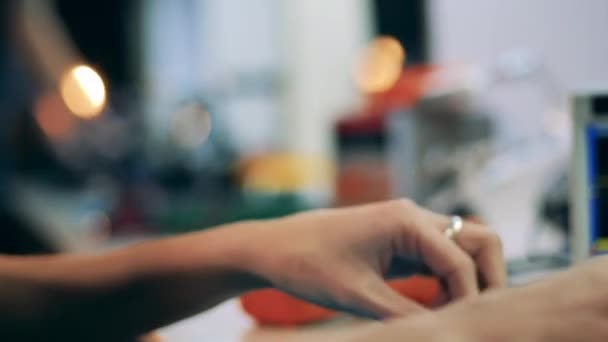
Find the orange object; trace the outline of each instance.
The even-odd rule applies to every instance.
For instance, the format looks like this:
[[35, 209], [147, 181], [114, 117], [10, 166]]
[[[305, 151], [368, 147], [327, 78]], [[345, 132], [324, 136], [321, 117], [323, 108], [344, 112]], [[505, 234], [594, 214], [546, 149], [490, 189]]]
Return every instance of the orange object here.
[[384, 92], [373, 94], [368, 97], [366, 106], [363, 110], [363, 114], [384, 116], [389, 114], [395, 110], [412, 107], [418, 101], [423, 97], [428, 90], [429, 84], [429, 77], [441, 67], [430, 65], [420, 65], [411, 67], [404, 69], [398, 81], [391, 88]]
[[[321, 307], [296, 298], [278, 290], [270, 289], [265, 289], [254, 291], [240, 297], [242, 308], [260, 324], [265, 325], [297, 325], [311, 323], [329, 319], [336, 315], [336, 312]], [[431, 306], [436, 303], [441, 293], [441, 285], [437, 279], [430, 277], [415, 276], [407, 278], [389, 281], [390, 286], [404, 296], [409, 298], [425, 306]]]
[[262, 289], [264, 290], [253, 291], [240, 297], [242, 308], [260, 324], [265, 325], [294, 325], [310, 323], [325, 320], [334, 316], [335, 312], [296, 298], [278, 290], [272, 289]]

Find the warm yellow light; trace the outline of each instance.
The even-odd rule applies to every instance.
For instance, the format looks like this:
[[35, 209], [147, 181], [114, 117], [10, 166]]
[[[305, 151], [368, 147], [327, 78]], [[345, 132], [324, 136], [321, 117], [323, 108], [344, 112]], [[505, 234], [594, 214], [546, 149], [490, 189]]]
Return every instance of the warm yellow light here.
[[327, 160], [313, 156], [285, 154], [273, 154], [255, 157], [244, 162], [241, 168], [241, 173], [243, 188], [250, 191], [270, 193], [283, 192], [294, 192], [319, 189], [327, 189], [335, 171], [332, 163]]
[[370, 45], [364, 52], [355, 72], [355, 80], [358, 86], [366, 93], [376, 93], [388, 90], [395, 84], [400, 77], [406, 56], [405, 51], [399, 41], [392, 37], [379, 37], [373, 41]]
[[106, 102], [106, 91], [104, 83], [100, 75], [95, 70], [88, 66], [84, 65], [78, 65], [69, 69], [62, 78], [60, 85], [60, 91], [63, 99], [66, 105], [73, 114], [85, 119], [90, 119], [99, 115], [104, 109]]

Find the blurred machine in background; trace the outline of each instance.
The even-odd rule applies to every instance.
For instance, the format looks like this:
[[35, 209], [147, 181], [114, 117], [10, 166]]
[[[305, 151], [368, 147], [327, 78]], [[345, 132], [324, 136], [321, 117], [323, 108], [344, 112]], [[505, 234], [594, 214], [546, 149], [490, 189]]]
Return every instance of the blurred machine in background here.
[[[96, 244], [111, 237], [182, 232], [241, 219], [273, 217], [315, 207], [350, 205], [406, 196], [437, 211], [477, 216], [504, 237], [508, 256], [522, 256], [545, 247], [541, 240], [551, 239], [550, 250], [564, 252], [563, 238], [568, 231], [567, 167], [571, 133], [565, 88], [580, 74], [603, 77], [597, 65], [582, 62], [606, 59], [585, 55], [587, 41], [574, 37], [572, 32], [595, 33], [584, 20], [575, 19], [573, 29], [562, 32], [563, 7], [541, 0], [544, 5], [522, 3], [432, 0], [327, 0], [287, 1], [259, 0], [104, 1], [91, 4], [70, 0], [29, 0], [5, 5], [7, 21], [3, 74], [7, 75], [1, 116], [0, 179], [17, 214], [43, 231], [55, 231], [68, 246], [84, 246], [83, 239]], [[570, 11], [595, 18], [606, 5], [599, 2], [582, 6], [574, 0], [557, 0]], [[512, 26], [514, 14], [524, 25]], [[462, 20], [478, 9], [481, 15]], [[553, 41], [560, 35], [568, 41]]]
[[576, 262], [582, 261], [590, 256], [608, 252], [608, 87], [579, 90], [574, 94], [572, 99], [574, 128], [574, 145], [571, 175], [572, 179], [571, 196], [571, 202], [573, 206], [571, 244], [572, 259]]
[[[467, 160], [471, 158], [473, 153], [478, 152], [480, 143], [488, 143], [492, 137], [492, 123], [488, 116], [473, 108], [463, 108], [458, 105], [449, 105], [437, 103], [432, 99], [423, 98], [420, 103], [410, 109], [392, 113], [387, 126], [391, 143], [391, 159], [395, 181], [393, 185], [393, 192], [396, 196], [409, 197], [423, 205], [429, 205], [434, 196], [455, 186]], [[452, 212], [458, 208], [468, 207], [467, 203], [458, 203], [466, 200], [463, 198], [450, 198], [451, 203], [445, 203], [446, 207], [434, 209], [444, 212]], [[460, 98], [452, 99], [467, 106]]]
[[[338, 203], [346, 205], [398, 197], [408, 197], [436, 211], [475, 217], [484, 221], [512, 240], [512, 256], [523, 256], [537, 253], [546, 248], [556, 253], [564, 252], [563, 240], [567, 229], [566, 197], [556, 194], [567, 170], [570, 136], [565, 97], [560, 85], [556, 84], [551, 72], [530, 51], [518, 50], [506, 52], [490, 65], [484, 67], [473, 65], [408, 66], [393, 79], [385, 61], [382, 77], [368, 77], [374, 63], [392, 54], [394, 46], [379, 38], [371, 46], [382, 52], [372, 53], [359, 75], [359, 86], [368, 92], [365, 105], [358, 111], [338, 122], [336, 130], [339, 161], [337, 192]], [[502, 91], [522, 84], [534, 84], [544, 104], [542, 111], [530, 118], [530, 122], [543, 121], [543, 125], [526, 134], [511, 135], [507, 140], [504, 136], [504, 127], [497, 127], [497, 108], [487, 101], [488, 94]], [[505, 217], [505, 212], [517, 212], [523, 215]]]

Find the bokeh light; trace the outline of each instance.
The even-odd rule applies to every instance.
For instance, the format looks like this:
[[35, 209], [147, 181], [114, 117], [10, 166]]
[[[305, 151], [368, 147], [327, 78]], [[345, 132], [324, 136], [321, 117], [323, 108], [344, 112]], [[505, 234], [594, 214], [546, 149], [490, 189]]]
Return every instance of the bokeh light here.
[[48, 91], [40, 96], [35, 103], [34, 114], [37, 122], [40, 128], [47, 137], [60, 140], [69, 137], [73, 132], [77, 124], [76, 119], [72, 116], [59, 94], [55, 91]]
[[362, 91], [366, 93], [377, 93], [385, 91], [389, 89], [396, 83], [400, 76], [406, 59], [406, 52], [398, 40], [392, 37], [384, 36], [376, 39], [365, 49], [357, 66], [354, 77], [357, 84]]
[[104, 109], [106, 102], [106, 89], [103, 81], [99, 73], [89, 66], [83, 65], [78, 65], [69, 69], [63, 76], [60, 83], [60, 91], [63, 99], [66, 105], [72, 113], [79, 117], [86, 119], [90, 119], [98, 116]]
[[184, 148], [191, 149], [197, 148], [205, 142], [209, 136], [211, 131], [211, 118], [209, 112], [199, 103], [192, 102], [181, 106], [172, 114], [172, 134], [175, 141], [178, 145]]

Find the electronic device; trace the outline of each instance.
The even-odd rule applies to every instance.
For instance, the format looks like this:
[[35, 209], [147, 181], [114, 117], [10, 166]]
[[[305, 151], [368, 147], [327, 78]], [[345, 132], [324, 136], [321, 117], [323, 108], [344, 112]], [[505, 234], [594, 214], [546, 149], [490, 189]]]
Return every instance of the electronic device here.
[[576, 92], [573, 97], [573, 112], [574, 146], [572, 155], [571, 176], [571, 192], [570, 196], [572, 212], [571, 219], [571, 245], [570, 243], [572, 262], [578, 262], [584, 260], [593, 255], [608, 253], [608, 86], [603, 88], [587, 89]]

